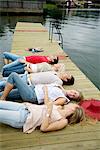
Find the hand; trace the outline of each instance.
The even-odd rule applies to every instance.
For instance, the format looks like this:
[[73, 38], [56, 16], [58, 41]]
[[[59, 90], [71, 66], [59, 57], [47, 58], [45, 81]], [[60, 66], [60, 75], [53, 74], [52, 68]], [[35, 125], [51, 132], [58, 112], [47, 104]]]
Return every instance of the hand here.
[[25, 63], [25, 60], [20, 58], [19, 61], [21, 63]]
[[24, 70], [27, 71], [27, 67], [24, 67]]

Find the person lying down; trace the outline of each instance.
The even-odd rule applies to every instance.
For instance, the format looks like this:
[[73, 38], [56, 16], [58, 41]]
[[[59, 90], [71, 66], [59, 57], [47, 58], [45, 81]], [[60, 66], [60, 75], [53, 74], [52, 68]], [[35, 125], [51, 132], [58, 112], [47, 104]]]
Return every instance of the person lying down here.
[[5, 101], [0, 100], [0, 123], [3, 123], [15, 128], [22, 128], [24, 133], [30, 133], [36, 129], [38, 126], [42, 132], [56, 131], [64, 128], [69, 124], [73, 124], [78, 123], [84, 119], [84, 112], [82, 108], [78, 105], [73, 103], [68, 103], [68, 104], [61, 107], [54, 105], [54, 103], [48, 99], [48, 90], [46, 86], [44, 86], [44, 95], [45, 93], [44, 101], [44, 105], [39, 105], [28, 103], [21, 103]]

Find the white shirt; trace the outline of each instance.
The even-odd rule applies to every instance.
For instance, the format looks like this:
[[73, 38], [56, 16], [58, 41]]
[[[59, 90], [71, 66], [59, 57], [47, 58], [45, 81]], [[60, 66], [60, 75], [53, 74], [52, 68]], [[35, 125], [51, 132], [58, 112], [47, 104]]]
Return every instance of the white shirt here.
[[31, 82], [31, 83], [36, 85], [39, 84], [48, 84], [55, 83], [61, 85], [63, 84], [62, 80], [56, 75], [55, 76], [55, 72], [40, 72], [38, 73], [32, 73], [30, 74]]
[[[49, 84], [48, 86], [47, 84], [48, 92], [48, 98], [53, 101], [57, 100], [58, 98], [62, 97], [66, 99], [67, 99], [63, 92], [62, 91], [59, 87], [56, 86], [58, 85], [53, 84]], [[44, 90], [43, 89], [44, 85], [40, 84], [39, 84], [35, 86], [35, 90], [37, 97], [38, 103], [40, 104], [44, 102]]]
[[30, 68], [32, 69], [32, 72], [36, 73], [37, 72], [41, 72], [52, 71], [53, 70], [50, 64], [49, 64], [45, 62], [41, 63], [33, 64], [30, 64]]

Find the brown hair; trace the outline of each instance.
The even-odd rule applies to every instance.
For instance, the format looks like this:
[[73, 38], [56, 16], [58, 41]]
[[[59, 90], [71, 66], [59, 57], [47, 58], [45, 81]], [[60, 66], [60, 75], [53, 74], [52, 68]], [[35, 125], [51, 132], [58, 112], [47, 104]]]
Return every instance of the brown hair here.
[[53, 61], [52, 61], [48, 64], [57, 64], [59, 60], [59, 59], [58, 55], [57, 58], [54, 58]]
[[67, 79], [67, 81], [63, 80], [61, 81], [63, 81], [63, 85], [73, 85], [74, 84], [74, 80], [75, 80], [73, 76], [72, 75], [70, 79]]
[[68, 121], [69, 124], [73, 124], [78, 123], [85, 119], [85, 115], [84, 110], [80, 107], [79, 107], [75, 109], [74, 113], [67, 117]]
[[79, 93], [79, 97], [77, 99], [71, 98], [69, 98], [71, 97], [67, 95], [67, 94], [66, 92], [66, 96], [69, 100], [79, 102], [84, 98], [82, 92], [78, 91]]
[[76, 100], [76, 102], [78, 102], [82, 100], [83, 100], [84, 97], [83, 96], [82, 92], [78, 91], [79, 92], [79, 96]]

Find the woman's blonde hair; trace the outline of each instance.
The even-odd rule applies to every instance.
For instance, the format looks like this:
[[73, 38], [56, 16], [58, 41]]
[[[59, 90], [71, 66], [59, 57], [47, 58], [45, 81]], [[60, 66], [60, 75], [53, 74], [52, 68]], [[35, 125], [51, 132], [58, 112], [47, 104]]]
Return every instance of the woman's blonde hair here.
[[84, 120], [85, 119], [85, 115], [84, 111], [81, 107], [77, 107], [79, 108], [76, 108], [73, 114], [71, 114], [68, 118], [67, 116], [68, 122], [69, 124], [73, 124], [78, 123]]
[[81, 102], [79, 101], [83, 100], [84, 97], [83, 96], [82, 92], [78, 91], [79, 92], [79, 96], [76, 100], [76, 102]]

